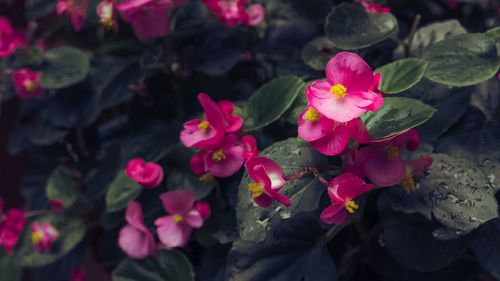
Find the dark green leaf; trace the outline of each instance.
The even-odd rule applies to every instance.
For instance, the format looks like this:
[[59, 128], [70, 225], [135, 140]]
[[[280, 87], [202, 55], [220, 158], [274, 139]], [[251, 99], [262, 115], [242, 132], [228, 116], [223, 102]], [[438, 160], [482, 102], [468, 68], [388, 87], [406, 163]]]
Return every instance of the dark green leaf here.
[[58, 166], [52, 173], [47, 183], [46, 190], [46, 194], [48, 199], [62, 201], [64, 208], [68, 208], [72, 206], [76, 199], [77, 193], [76, 186], [70, 171], [66, 168], [62, 166]]
[[254, 130], [259, 129], [268, 125], [280, 118], [292, 104], [296, 98], [303, 89], [304, 82], [300, 79], [294, 76], [286, 76], [277, 78], [265, 84], [256, 91], [250, 98], [247, 104], [247, 109], [249, 118], [246, 122], [247, 130]]
[[0, 255], [0, 271], [2, 275], [2, 279], [10, 281], [17, 281], [21, 280], [22, 275], [23, 271], [22, 267], [21, 267], [16, 264], [13, 256], [4, 255]]
[[436, 111], [435, 109], [417, 100], [413, 99], [398, 97], [384, 98], [384, 104], [381, 109], [375, 112], [368, 112], [361, 117], [365, 124], [370, 134], [373, 139], [379, 139], [392, 136], [398, 133], [415, 127], [422, 124], [431, 118]]
[[398, 29], [397, 19], [390, 13], [381, 14], [379, 13], [367, 13], [361, 5], [342, 3], [334, 8], [328, 16], [325, 27], [325, 32], [328, 39], [339, 49], [350, 50], [365, 48], [382, 41], [393, 35]]
[[[288, 181], [280, 191], [292, 200], [292, 206], [287, 208], [278, 203], [274, 203], [270, 208], [262, 208], [256, 205], [251, 197], [247, 187], [249, 182], [249, 178], [246, 172], [240, 184], [236, 209], [240, 236], [242, 240], [257, 242], [264, 240], [269, 234], [268, 230], [301, 212], [307, 212], [317, 210], [321, 196], [324, 192], [325, 186], [313, 177], [305, 177], [299, 180], [293, 181]], [[277, 142], [263, 151], [261, 155], [269, 158], [277, 162], [282, 168], [286, 176], [302, 171], [304, 167], [313, 167], [324, 166], [328, 164], [326, 157], [315, 151], [306, 143], [294, 138], [292, 138], [281, 142]]]
[[301, 53], [301, 57], [305, 64], [312, 68], [316, 70], [321, 70], [325, 69], [327, 63], [338, 51], [332, 43], [325, 37], [321, 36], [316, 38], [310, 42], [303, 48]]
[[173, 250], [168, 251], [162, 250], [158, 250], [155, 256], [142, 260], [135, 260], [128, 258], [121, 262], [118, 266], [112, 273], [112, 280], [116, 281], [194, 281], [195, 278], [193, 270], [189, 261], [184, 255], [177, 251]]
[[91, 56], [90, 54], [73, 47], [65, 46], [57, 47], [50, 50], [45, 54], [45, 61], [41, 68], [43, 74], [40, 81], [43, 87], [47, 89], [57, 89], [64, 88], [77, 83], [85, 79], [90, 70], [90, 62]]
[[495, 278], [500, 279], [500, 268], [497, 266], [500, 262], [500, 219], [495, 219], [486, 224], [481, 228], [479, 230], [471, 244], [471, 248], [482, 267], [493, 275]]
[[426, 73], [426, 77], [436, 82], [452, 86], [464, 86], [473, 85], [489, 79], [496, 74], [500, 66], [500, 58], [497, 54], [497, 50], [494, 41], [484, 34], [463, 34], [450, 37], [431, 46], [424, 54], [423, 58], [429, 61], [429, 66]]
[[379, 87], [381, 91], [387, 94], [394, 94], [402, 92], [409, 89], [418, 83], [423, 77], [428, 66], [428, 62], [424, 60], [415, 58], [409, 58], [405, 59], [401, 59], [385, 65], [375, 71], [381, 73], [381, 81]]
[[292, 10], [296, 13], [293, 13], [292, 18], [295, 14], [309, 21], [318, 22], [322, 23], [328, 14], [331, 9], [332, 5], [331, 1], [327, 0], [315, 0], [309, 1], [295, 0], [291, 0], [290, 2]]
[[497, 43], [500, 43], [500, 27], [495, 27], [497, 28], [493, 28], [487, 31], [485, 34], [487, 36]]
[[44, 17], [55, 11], [57, 3], [57, 2], [50, 0], [28, 0], [30, 1], [25, 1], [25, 15], [27, 19], [34, 20]]
[[134, 199], [140, 195], [142, 189], [141, 186], [131, 179], [123, 171], [118, 174], [114, 180], [108, 188], [106, 195], [106, 208], [107, 212], [116, 212], [126, 208], [129, 201]]

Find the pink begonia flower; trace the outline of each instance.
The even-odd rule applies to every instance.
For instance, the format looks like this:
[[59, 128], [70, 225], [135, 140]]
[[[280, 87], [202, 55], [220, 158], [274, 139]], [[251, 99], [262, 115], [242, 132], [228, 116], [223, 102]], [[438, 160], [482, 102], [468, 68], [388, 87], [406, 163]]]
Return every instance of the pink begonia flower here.
[[370, 0], [356, 0], [355, 2], [363, 6], [366, 12], [369, 13], [390, 13], [391, 10], [390, 7], [383, 7], [377, 3], [375, 3]]
[[243, 24], [243, 25], [254, 26], [259, 24], [263, 20], [265, 13], [264, 7], [260, 4], [250, 4], [244, 0], [202, 0], [205, 4], [220, 20], [224, 25], [231, 27]]
[[49, 199], [49, 204], [54, 212], [56, 213], [60, 213], [64, 208], [64, 204], [62, 200], [52, 199], [50, 201]]
[[292, 204], [289, 198], [279, 192], [286, 182], [284, 178], [284, 174], [281, 168], [277, 163], [270, 159], [265, 157], [256, 157], [247, 161], [245, 165], [247, 171], [252, 181], [248, 184], [248, 188], [251, 193], [251, 196], [257, 205], [266, 208], [272, 205], [273, 199], [288, 207]]
[[425, 156], [412, 160], [406, 163], [405, 175], [400, 183], [407, 193], [416, 191], [416, 185], [413, 177], [419, 177], [424, 176], [426, 171], [429, 169], [433, 162], [433, 158], [429, 156]]
[[239, 138], [235, 135], [227, 135], [224, 139], [221, 144], [208, 152], [204, 156], [205, 166], [207, 171], [212, 175], [218, 177], [228, 177], [236, 173], [240, 169], [243, 164], [245, 160], [243, 156], [244, 152], [243, 148], [237, 144]]
[[117, 9], [121, 11], [121, 16], [124, 21], [131, 23], [132, 26], [137, 37], [142, 40], [148, 40], [164, 36], [169, 32], [170, 24], [169, 14], [176, 4], [181, 2], [169, 0], [126, 0], [117, 5]]
[[159, 196], [164, 208], [168, 213], [168, 216], [158, 218], [155, 222], [158, 236], [163, 245], [168, 249], [183, 247], [187, 244], [193, 228], [199, 228], [203, 225], [204, 221], [202, 214], [194, 207], [196, 197], [192, 190], [178, 190], [165, 193]]
[[260, 152], [257, 147], [257, 142], [255, 138], [250, 135], [246, 135], [242, 137], [241, 141], [240, 141], [243, 148], [244, 152], [243, 156], [245, 160], [249, 160], [249, 159], [257, 157], [260, 153]]
[[233, 114], [234, 110], [234, 105], [232, 102], [225, 100], [218, 102], [218, 104], [221, 110], [224, 114], [227, 124], [225, 128], [225, 132], [228, 133], [236, 133], [240, 131], [242, 129], [244, 122], [242, 117]]
[[195, 203], [195, 208], [200, 214], [204, 220], [207, 220], [211, 215], [211, 209], [208, 203], [209, 202], [202, 201]]
[[25, 217], [24, 211], [17, 209], [9, 209], [0, 223], [0, 245], [8, 254], [12, 253], [23, 230], [26, 222]]
[[77, 266], [79, 267], [74, 267], [71, 271], [69, 281], [84, 281], [85, 279], [85, 269], [81, 266]]
[[348, 52], [339, 52], [328, 63], [326, 67], [326, 81], [322, 80], [316, 80], [306, 88], [306, 95], [310, 105], [315, 108], [318, 112], [330, 119], [340, 122], [347, 122], [360, 116], [368, 110], [375, 111], [379, 109], [383, 102], [382, 96], [374, 87], [374, 75], [369, 65], [360, 57], [356, 54]]
[[102, 0], [96, 7], [96, 14], [98, 15], [100, 23], [105, 29], [110, 30], [116, 30], [117, 28], [117, 23], [115, 17], [117, 16], [115, 15], [116, 5], [115, 0]]
[[14, 72], [12, 77], [15, 89], [18, 97], [22, 99], [30, 99], [34, 97], [43, 95], [44, 90], [43, 89], [39, 82], [42, 74], [41, 72], [33, 71], [27, 68], [22, 68]]
[[141, 205], [135, 201], [129, 201], [125, 214], [125, 218], [128, 224], [121, 229], [119, 235], [118, 243], [121, 249], [130, 257], [137, 259], [142, 259], [150, 256], [155, 253], [155, 243], [154, 238], [144, 223]]
[[224, 114], [218, 105], [205, 93], [199, 93], [198, 99], [205, 113], [205, 120], [192, 120], [184, 123], [184, 129], [180, 134], [180, 141], [187, 147], [193, 147], [201, 149], [210, 149], [220, 144], [223, 139], [225, 134], [226, 122]]
[[89, 7], [89, 0], [58, 0], [57, 5], [57, 10], [58, 16], [66, 12], [69, 16], [71, 20], [73, 28], [78, 32], [82, 29], [83, 23], [85, 19], [88, 7]]
[[370, 179], [374, 183], [382, 187], [394, 185], [400, 183], [405, 175], [405, 163], [401, 158], [400, 151], [403, 147], [410, 151], [414, 151], [418, 149], [420, 142], [419, 136], [416, 130], [412, 129], [399, 135], [389, 138], [381, 140], [373, 141], [370, 145], [360, 149], [357, 160], [361, 165], [364, 175]]
[[146, 163], [143, 159], [137, 158], [129, 160], [126, 166], [126, 175], [141, 185], [146, 188], [154, 188], [158, 186], [163, 180], [164, 176], [164, 172], [162, 167], [154, 162], [150, 162]]
[[6, 58], [12, 55], [19, 46], [25, 42], [24, 32], [18, 30], [14, 30], [10, 22], [7, 18], [0, 16], [0, 58]]
[[345, 223], [348, 217], [349, 213], [354, 213], [359, 208], [358, 204], [354, 201], [355, 198], [363, 194], [373, 188], [373, 184], [366, 184], [363, 179], [349, 173], [343, 173], [332, 180], [328, 185], [328, 194], [331, 200], [331, 205], [322, 211], [320, 217], [322, 221], [328, 224], [341, 224]]
[[265, 15], [265, 11], [264, 7], [260, 4], [256, 3], [258, 4], [251, 4], [246, 10], [248, 17], [247, 21], [244, 23], [245, 25], [254, 26], [259, 24], [263, 20]]
[[31, 240], [35, 249], [35, 251], [40, 252], [44, 252], [48, 253], [51, 250], [53, 242], [59, 238], [59, 233], [55, 227], [48, 221], [42, 222], [44, 223], [34, 222], [31, 226]]

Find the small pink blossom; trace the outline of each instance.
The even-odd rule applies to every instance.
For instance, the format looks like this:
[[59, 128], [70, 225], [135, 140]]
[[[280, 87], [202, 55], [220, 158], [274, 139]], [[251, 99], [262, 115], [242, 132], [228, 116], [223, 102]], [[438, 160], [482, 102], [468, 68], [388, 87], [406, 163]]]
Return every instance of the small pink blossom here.
[[413, 177], [419, 177], [424, 176], [426, 171], [429, 169], [433, 162], [433, 158], [429, 156], [425, 156], [410, 161], [406, 163], [405, 175], [400, 183], [402, 185], [406, 192], [414, 192], [416, 189], [416, 185]]
[[12, 77], [17, 94], [19, 98], [26, 99], [30, 99], [37, 96], [41, 96], [44, 91], [42, 87], [39, 82], [42, 75], [42, 72], [33, 71], [27, 68], [23, 68], [14, 72]]
[[23, 32], [14, 30], [10, 22], [7, 18], [0, 16], [0, 58], [6, 58], [12, 55], [19, 46], [25, 41]]
[[55, 227], [48, 221], [42, 222], [44, 223], [34, 222], [31, 226], [31, 239], [36, 252], [44, 252], [48, 253], [51, 250], [53, 242], [59, 238], [59, 233]]
[[49, 199], [49, 204], [54, 212], [56, 213], [60, 213], [64, 208], [64, 202], [62, 200], [52, 199], [50, 201]]
[[355, 198], [363, 194], [373, 188], [373, 184], [366, 184], [361, 178], [349, 173], [343, 173], [332, 180], [328, 185], [328, 194], [331, 201], [331, 205], [322, 211], [320, 217], [322, 221], [328, 224], [341, 224], [345, 223], [350, 213], [354, 213], [359, 208], [358, 204], [354, 201]]
[[82, 29], [83, 23], [84, 22], [89, 5], [89, 0], [58, 0], [57, 5], [57, 10], [58, 16], [66, 12], [69, 16], [71, 20], [74, 29], [78, 32]]
[[205, 93], [199, 93], [198, 99], [205, 113], [204, 115], [205, 119], [203, 120], [196, 119], [184, 123], [184, 129], [180, 134], [180, 141], [187, 147], [193, 147], [203, 149], [210, 149], [220, 144], [224, 138], [226, 123], [225, 115], [218, 105]]
[[213, 149], [207, 152], [204, 157], [205, 165], [207, 171], [212, 175], [218, 177], [228, 177], [236, 173], [240, 169], [243, 164], [245, 160], [243, 156], [244, 152], [243, 148], [237, 144], [239, 138], [235, 135], [227, 135], [221, 144]]
[[259, 24], [263, 20], [265, 13], [264, 7], [260, 4], [251, 4], [244, 0], [202, 0], [205, 4], [220, 20], [223, 24], [230, 27], [240, 25], [254, 26]]
[[144, 223], [141, 205], [138, 202], [130, 201], [126, 209], [125, 218], [128, 224], [121, 229], [119, 235], [118, 243], [121, 249], [129, 256], [135, 259], [142, 259], [153, 255], [155, 251], [155, 243], [154, 238]]
[[146, 162], [142, 159], [138, 158], [134, 158], [129, 161], [126, 166], [126, 175], [141, 185], [146, 188], [154, 188], [158, 186], [162, 182], [164, 177], [164, 173], [163, 168], [159, 165], [153, 162]]
[[203, 225], [204, 221], [202, 214], [198, 211], [194, 205], [196, 197], [192, 190], [178, 190], [165, 193], [159, 196], [164, 208], [168, 213], [169, 215], [156, 219], [155, 224], [157, 227], [157, 233], [160, 240], [164, 246], [168, 249], [183, 247], [187, 244], [193, 228], [199, 228]]
[[117, 9], [121, 11], [121, 16], [124, 21], [131, 23], [132, 26], [137, 37], [142, 40], [148, 40], [164, 36], [169, 32], [170, 25], [169, 20], [170, 22], [169, 16], [170, 12], [179, 1], [174, 2], [171, 0], [124, 0], [122, 3], [118, 4]]
[[391, 10], [390, 7], [383, 7], [377, 3], [375, 3], [370, 0], [356, 0], [356, 3], [362, 5], [367, 13], [382, 13], [380, 14], [386, 13], [390, 13]]
[[235, 133], [239, 132], [242, 128], [244, 123], [243, 119], [240, 116], [233, 114], [234, 110], [234, 105], [232, 102], [225, 100], [218, 102], [218, 105], [224, 114], [226, 122], [225, 131], [227, 133]]
[[195, 208], [200, 214], [204, 220], [207, 220], [211, 215], [211, 209], [208, 203], [204, 201], [200, 201], [195, 204]]
[[255, 138], [250, 135], [246, 135], [242, 137], [241, 142], [244, 152], [243, 156], [245, 160], [248, 160], [252, 158], [257, 157], [260, 153], [260, 152], [257, 147], [257, 142]]
[[265, 208], [271, 206], [273, 199], [288, 207], [292, 204], [289, 198], [279, 192], [286, 182], [284, 178], [284, 174], [282, 169], [277, 163], [270, 159], [265, 157], [256, 157], [247, 161], [245, 165], [247, 171], [252, 181], [248, 184], [248, 188], [251, 193], [251, 195], [257, 205]]
[[379, 109], [383, 102], [383, 98], [376, 88], [376, 79], [369, 65], [360, 57], [356, 54], [348, 52], [340, 52], [333, 57], [328, 63], [326, 69], [326, 80], [316, 80], [306, 88], [306, 95], [310, 105], [327, 118], [339, 122], [346, 122], [359, 117], [367, 111], [375, 111]]
[[105, 29], [110, 30], [116, 30], [117, 28], [116, 15], [115, 16], [116, 5], [115, 0], [102, 0], [96, 7], [96, 14], [98, 15], [100, 23]]
[[3, 247], [6, 252], [10, 254], [12, 253], [23, 230], [24, 229], [26, 220], [24, 211], [17, 209], [9, 209], [5, 215], [0, 214], [0, 215], [4, 216], [2, 220], [4, 221], [0, 220], [0, 246]]
[[71, 271], [69, 281], [84, 281], [85, 279], [85, 270], [83, 266], [77, 266], [79, 267], [74, 267]]

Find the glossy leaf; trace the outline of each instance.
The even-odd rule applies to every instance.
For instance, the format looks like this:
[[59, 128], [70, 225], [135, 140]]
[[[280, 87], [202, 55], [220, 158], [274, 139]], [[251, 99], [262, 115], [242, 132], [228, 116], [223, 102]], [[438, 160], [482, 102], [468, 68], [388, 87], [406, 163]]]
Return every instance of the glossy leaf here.
[[85, 79], [90, 70], [90, 63], [91, 55], [88, 53], [73, 47], [65, 46], [64, 46], [51, 49], [45, 53], [45, 61], [41, 69], [43, 73], [40, 81], [43, 87], [47, 89], [57, 89], [64, 88], [77, 83]]
[[62, 201], [64, 208], [68, 208], [72, 206], [75, 201], [77, 196], [77, 192], [76, 185], [70, 171], [66, 168], [62, 166], [58, 166], [52, 173], [47, 183], [46, 188], [46, 194], [48, 199], [53, 200]]
[[106, 195], [106, 208], [107, 212], [116, 212], [126, 208], [129, 201], [135, 199], [141, 192], [141, 186], [126, 175], [125, 172], [120, 172], [113, 181], [108, 188]]
[[415, 58], [409, 58], [405, 59], [401, 59], [385, 65], [374, 71], [380, 73], [382, 78], [379, 87], [382, 92], [386, 94], [397, 94], [409, 89], [417, 84], [423, 77], [428, 66], [428, 62], [424, 60]]

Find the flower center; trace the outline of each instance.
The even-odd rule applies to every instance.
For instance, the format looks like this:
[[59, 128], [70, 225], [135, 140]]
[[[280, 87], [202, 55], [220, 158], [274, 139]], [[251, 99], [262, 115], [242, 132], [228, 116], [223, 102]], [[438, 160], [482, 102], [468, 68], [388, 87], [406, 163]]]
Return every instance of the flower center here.
[[311, 107], [306, 111], [305, 116], [306, 120], [312, 123], [313, 123], [319, 120], [320, 116], [320, 115], [317, 110]]
[[209, 184], [214, 182], [214, 178], [210, 173], [206, 173], [199, 177], [199, 179], [200, 181], [206, 184]]
[[179, 214], [175, 214], [173, 217], [173, 221], [176, 223], [182, 223], [180, 222], [184, 221], [184, 217], [183, 216]]
[[401, 184], [406, 192], [408, 193], [416, 191], [416, 185], [414, 180], [412, 176], [410, 175], [405, 175], [402, 180], [401, 183]]
[[253, 182], [248, 184], [248, 188], [251, 193], [251, 197], [254, 198], [256, 198], [260, 196], [264, 193], [264, 189], [263, 185], [262, 185], [258, 183]]
[[36, 244], [42, 241], [43, 238], [41, 233], [37, 231], [33, 232], [32, 231], [31, 237], [32, 243], [35, 244]]
[[387, 155], [389, 160], [392, 160], [398, 157], [399, 157], [400, 153], [399, 148], [394, 146], [392, 146], [387, 149]]
[[208, 121], [205, 120], [201, 122], [198, 126], [199, 131], [203, 132], [204, 133], [206, 132], [209, 127], [209, 125], [210, 125]]
[[353, 213], [358, 209], [359, 209], [359, 205], [354, 201], [353, 200], [349, 200], [344, 203], [344, 205], [345, 209], [350, 213], [352, 214]]
[[335, 84], [335, 85], [331, 87], [330, 91], [334, 96], [335, 97], [339, 99], [342, 98], [344, 98], [346, 95], [347, 90], [345, 86], [341, 84]]
[[30, 92], [31, 92], [35, 91], [37, 87], [37, 83], [31, 80], [25, 80], [24, 82], [24, 86], [27, 91]]
[[225, 159], [226, 157], [226, 156], [223, 150], [219, 150], [215, 151], [212, 155], [212, 159], [215, 161], [221, 161]]

